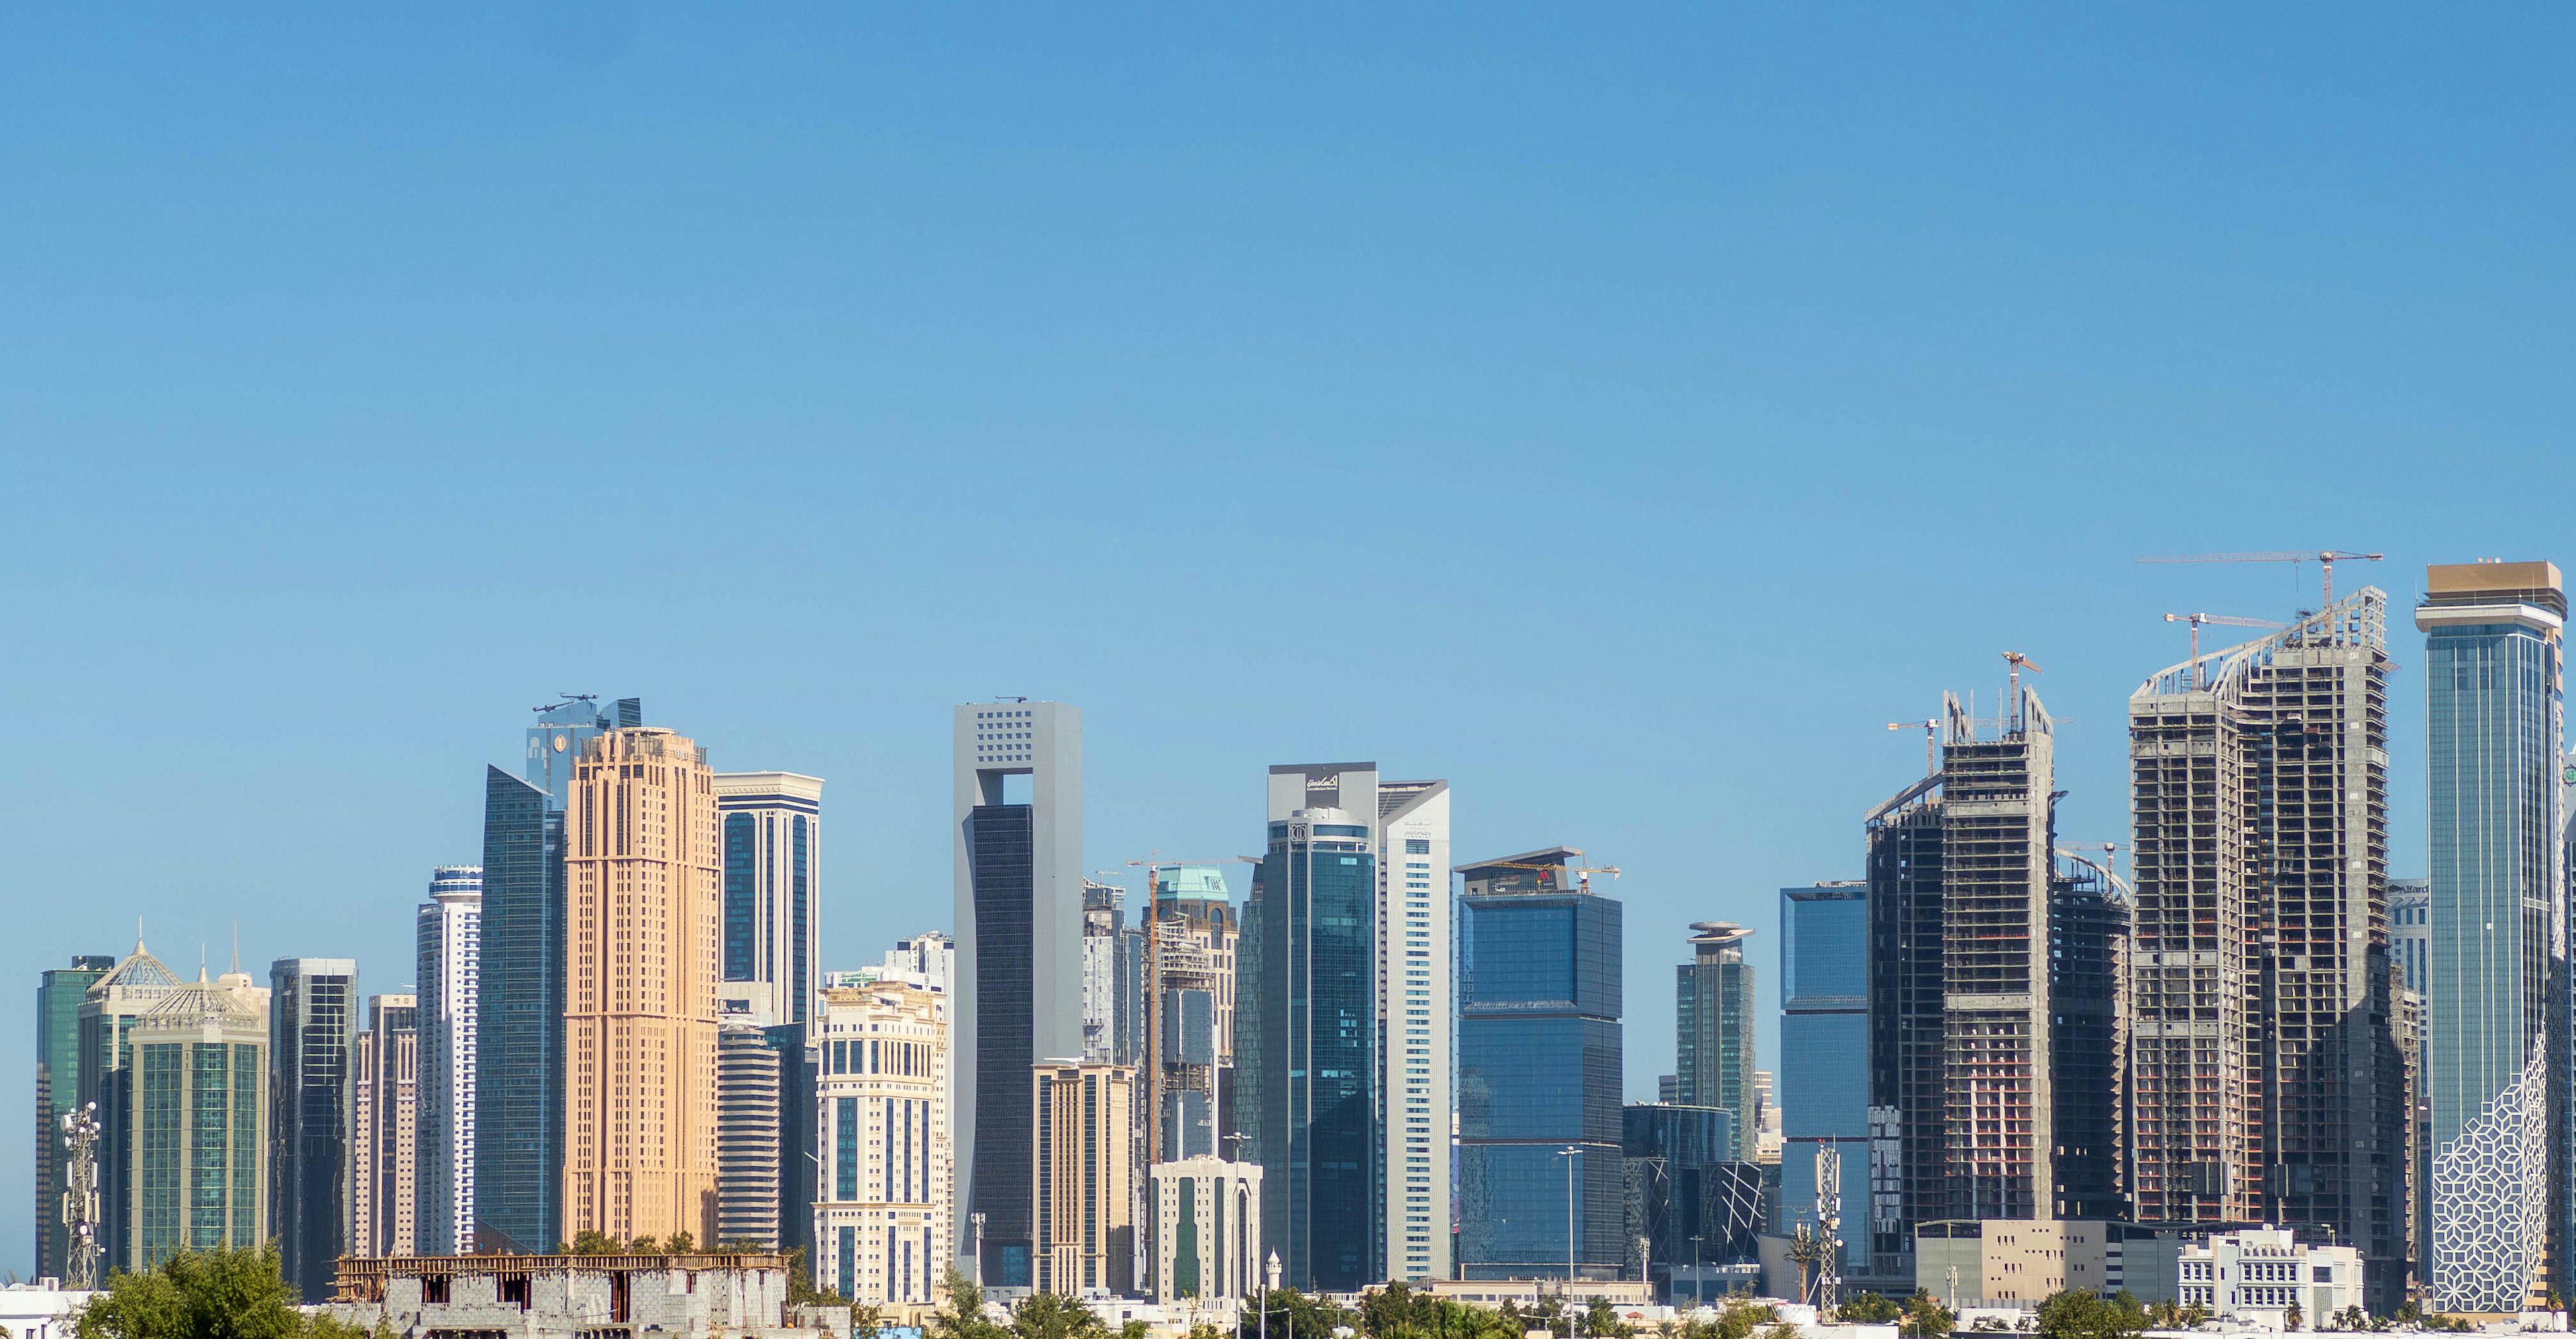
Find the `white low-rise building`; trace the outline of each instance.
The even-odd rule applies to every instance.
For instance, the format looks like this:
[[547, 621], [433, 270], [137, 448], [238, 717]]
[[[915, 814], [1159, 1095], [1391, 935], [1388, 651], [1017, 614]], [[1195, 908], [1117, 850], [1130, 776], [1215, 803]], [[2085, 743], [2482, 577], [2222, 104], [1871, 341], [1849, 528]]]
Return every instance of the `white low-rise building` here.
[[45, 1278], [29, 1283], [12, 1283], [0, 1288], [0, 1330], [15, 1339], [69, 1339], [74, 1330], [73, 1316], [99, 1293], [85, 1290], [68, 1290], [61, 1287], [58, 1279]]
[[2184, 1306], [2202, 1305], [2218, 1318], [2287, 1327], [2288, 1312], [2295, 1307], [2300, 1313], [2300, 1328], [2322, 1328], [2345, 1309], [2364, 1304], [2364, 1265], [2355, 1247], [2303, 1244], [2291, 1231], [2265, 1228], [2215, 1234], [2182, 1247], [2179, 1264], [2179, 1300]]

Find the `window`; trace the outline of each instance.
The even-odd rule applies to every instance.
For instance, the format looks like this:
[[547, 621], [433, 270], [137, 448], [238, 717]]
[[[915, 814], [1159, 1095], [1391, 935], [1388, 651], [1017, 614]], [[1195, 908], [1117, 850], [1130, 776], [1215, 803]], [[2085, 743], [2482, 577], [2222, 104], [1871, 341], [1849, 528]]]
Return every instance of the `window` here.
[[1430, 842], [1426, 839], [1407, 838], [1405, 844], [1405, 855], [1428, 855], [1430, 851]]

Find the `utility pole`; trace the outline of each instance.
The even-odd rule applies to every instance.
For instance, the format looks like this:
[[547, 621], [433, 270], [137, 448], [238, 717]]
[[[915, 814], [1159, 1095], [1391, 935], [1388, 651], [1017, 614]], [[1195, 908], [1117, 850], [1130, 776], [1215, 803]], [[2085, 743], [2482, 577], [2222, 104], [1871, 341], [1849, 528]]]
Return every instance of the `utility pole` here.
[[1568, 1275], [1565, 1287], [1565, 1295], [1568, 1306], [1572, 1305], [1573, 1289], [1577, 1264], [1575, 1198], [1575, 1174], [1578, 1149], [1570, 1145], [1559, 1151], [1567, 1161]]
[[970, 1214], [975, 1243], [974, 1260], [974, 1281], [979, 1290], [984, 1286], [983, 1270], [984, 1234], [986, 1218], [985, 1212], [978, 1211]]

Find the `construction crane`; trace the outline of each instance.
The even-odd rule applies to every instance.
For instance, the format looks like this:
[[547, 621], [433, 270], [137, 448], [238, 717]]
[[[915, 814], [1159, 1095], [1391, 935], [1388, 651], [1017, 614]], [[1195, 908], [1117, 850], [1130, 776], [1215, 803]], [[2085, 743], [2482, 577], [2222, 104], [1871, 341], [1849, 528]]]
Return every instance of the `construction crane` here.
[[1938, 731], [1941, 723], [1936, 717], [1917, 722], [1891, 722], [1886, 725], [1886, 729], [1893, 731], [1915, 729], [1923, 729], [1925, 736], [1926, 760], [1926, 776], [1939, 772], [1937, 745]]
[[2019, 729], [2021, 725], [2021, 703], [2019, 679], [2024, 668], [2034, 673], [2045, 671], [2021, 652], [2007, 651], [2000, 653], [2009, 665], [2009, 705], [2004, 716], [2004, 728]]
[[1142, 859], [1127, 860], [1127, 867], [1147, 869], [1147, 905], [1144, 915], [1147, 999], [1143, 1002], [1144, 1050], [1139, 1067], [1145, 1078], [1147, 1167], [1159, 1164], [1162, 1120], [1160, 1097], [1162, 1073], [1159, 1026], [1162, 1003], [1162, 965], [1159, 942], [1160, 902], [1159, 874], [1163, 869], [1236, 862], [1260, 865], [1260, 858], [1241, 856], [1194, 860], [1166, 859], [1157, 851]]
[[2191, 640], [2191, 663], [2195, 689], [2201, 687], [2200, 672], [2199, 631], [2204, 624], [2237, 627], [2279, 629], [2288, 626], [2283, 622], [2195, 612], [2190, 614], [2163, 614], [2163, 620], [2169, 623], [2180, 621], [2189, 623]]
[[2386, 556], [2382, 553], [2333, 550], [2201, 554], [2197, 555], [2144, 557], [2136, 560], [2142, 564], [2287, 562], [2294, 564], [2310, 561], [2320, 562], [2323, 574], [2323, 608], [2332, 608], [2334, 564], [2339, 561], [2378, 561]]
[[[1506, 868], [1549, 872], [1570, 871], [1578, 874], [1578, 892], [1589, 893], [1589, 874], [1605, 873], [1615, 879], [1619, 877], [1621, 870], [1614, 866], [1571, 866], [1553, 863], [1497, 861], [1487, 861], [1476, 864], [1474, 868]], [[1569, 854], [1580, 856], [1584, 852], [1568, 847]]]

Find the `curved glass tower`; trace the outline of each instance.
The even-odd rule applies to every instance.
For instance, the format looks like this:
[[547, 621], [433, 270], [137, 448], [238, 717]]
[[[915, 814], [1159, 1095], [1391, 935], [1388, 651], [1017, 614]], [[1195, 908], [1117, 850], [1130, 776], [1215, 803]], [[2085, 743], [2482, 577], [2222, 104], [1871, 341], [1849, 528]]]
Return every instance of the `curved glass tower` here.
[[2415, 623], [2427, 636], [2430, 888], [2429, 991], [2423, 1065], [2431, 1118], [2431, 1292], [2435, 1306], [2452, 1313], [2513, 1313], [2544, 1292], [2550, 1079], [2547, 1004], [2551, 978], [2563, 963], [2564, 871], [2557, 840], [2563, 697], [2560, 641], [2567, 607], [2557, 568], [2544, 562], [2431, 566]]

